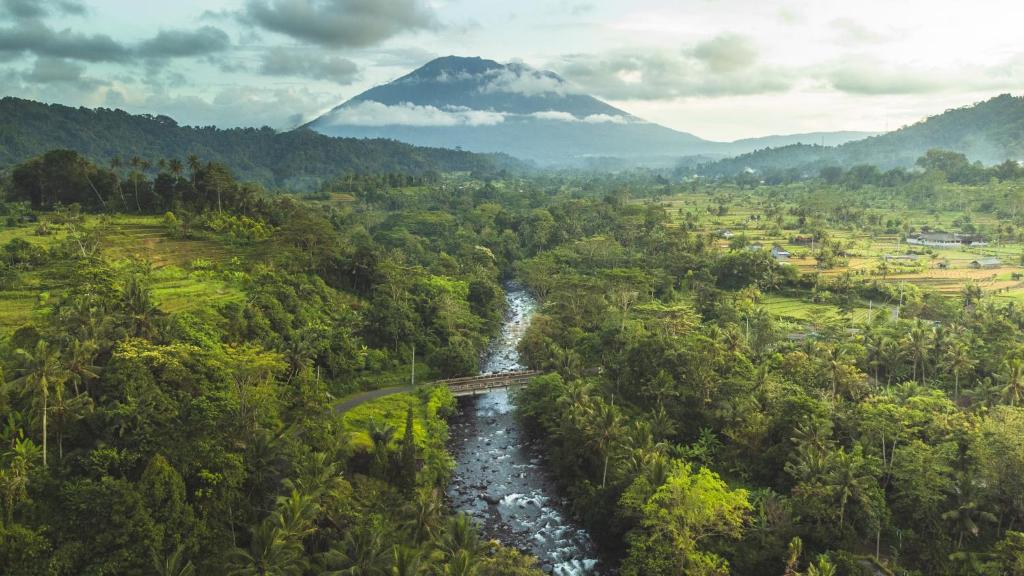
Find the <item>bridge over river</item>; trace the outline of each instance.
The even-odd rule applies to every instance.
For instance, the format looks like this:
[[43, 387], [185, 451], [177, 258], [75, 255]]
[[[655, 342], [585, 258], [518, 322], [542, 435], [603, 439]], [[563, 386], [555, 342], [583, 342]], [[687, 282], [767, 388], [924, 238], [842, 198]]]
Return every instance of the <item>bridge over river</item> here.
[[[491, 374], [486, 374], [434, 381], [425, 385], [447, 385], [455, 397], [474, 395], [498, 389], [507, 389], [511, 387], [527, 384], [531, 378], [544, 373], [536, 370], [520, 370]], [[334, 410], [337, 414], [342, 414], [363, 403], [394, 394], [414, 391], [416, 386], [410, 385], [385, 388], [364, 392], [344, 400], [335, 406]]]

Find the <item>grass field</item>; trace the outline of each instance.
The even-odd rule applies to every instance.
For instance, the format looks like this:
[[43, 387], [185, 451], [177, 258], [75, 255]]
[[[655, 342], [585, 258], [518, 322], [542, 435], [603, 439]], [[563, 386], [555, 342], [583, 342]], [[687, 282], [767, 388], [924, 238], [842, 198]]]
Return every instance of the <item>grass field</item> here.
[[[234, 246], [225, 242], [206, 239], [180, 239], [171, 237], [161, 225], [161, 216], [128, 216], [113, 216], [102, 228], [100, 246], [102, 253], [115, 264], [133, 259], [147, 261], [153, 265], [151, 288], [156, 302], [165, 312], [180, 312], [244, 299], [242, 289], [209, 271], [229, 264], [233, 258], [248, 258], [253, 256], [253, 249]], [[0, 334], [7, 333], [44, 313], [48, 309], [47, 302], [64, 288], [47, 281], [44, 270], [34, 270], [20, 273], [17, 284], [8, 290], [0, 291]], [[52, 248], [66, 238], [67, 233], [60, 224], [51, 226], [51, 235], [36, 235], [36, 224], [0, 228], [0, 247], [17, 237], [46, 248]], [[97, 217], [89, 217], [87, 225], [98, 224]], [[193, 263], [203, 262], [202, 270], [193, 270]]]

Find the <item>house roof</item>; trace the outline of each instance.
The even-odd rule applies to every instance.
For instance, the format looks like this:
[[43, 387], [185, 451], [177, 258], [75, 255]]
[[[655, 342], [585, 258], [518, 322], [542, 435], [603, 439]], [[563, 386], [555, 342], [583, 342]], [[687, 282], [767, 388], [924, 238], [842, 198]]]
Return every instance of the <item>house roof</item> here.
[[1002, 263], [999, 258], [990, 257], [988, 258], [983, 258], [972, 261], [972, 264], [985, 265], [998, 265]]

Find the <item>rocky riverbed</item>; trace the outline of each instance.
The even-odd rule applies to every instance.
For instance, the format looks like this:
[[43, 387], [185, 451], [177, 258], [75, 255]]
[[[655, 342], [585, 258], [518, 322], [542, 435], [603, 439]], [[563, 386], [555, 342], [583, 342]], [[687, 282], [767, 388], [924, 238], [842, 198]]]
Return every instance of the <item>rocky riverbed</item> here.
[[[468, 513], [478, 521], [485, 536], [535, 555], [545, 570], [559, 576], [601, 574], [594, 546], [586, 532], [566, 516], [564, 502], [558, 497], [553, 481], [546, 472], [539, 447], [528, 443], [515, 418], [513, 404], [507, 390], [497, 390], [484, 394], [459, 398], [458, 412], [451, 421], [451, 450], [456, 460], [456, 468], [447, 494], [454, 509]], [[511, 284], [506, 287], [508, 310], [503, 328], [482, 365], [481, 373], [495, 373], [522, 369], [516, 348], [536, 305], [535, 300], [520, 286]]]

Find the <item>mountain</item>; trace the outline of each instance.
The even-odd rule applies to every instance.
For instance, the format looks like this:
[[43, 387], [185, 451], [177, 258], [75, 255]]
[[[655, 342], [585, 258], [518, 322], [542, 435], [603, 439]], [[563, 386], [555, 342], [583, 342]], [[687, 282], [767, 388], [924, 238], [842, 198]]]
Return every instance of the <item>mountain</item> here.
[[125, 160], [136, 156], [151, 161], [174, 158], [183, 160], [193, 153], [204, 161], [217, 161], [228, 165], [239, 179], [261, 182], [267, 186], [306, 189], [315, 187], [323, 180], [345, 172], [398, 172], [415, 175], [430, 171], [491, 171], [520, 164], [510, 158], [481, 155], [459, 151], [418, 147], [390, 140], [362, 140], [330, 137], [308, 130], [278, 133], [269, 128], [222, 129], [181, 126], [167, 116], [132, 115], [122, 110], [75, 108], [7, 97], [0, 99], [0, 170], [47, 151], [59, 148], [73, 149], [95, 161], [106, 162], [115, 156]]
[[964, 153], [969, 159], [987, 164], [996, 164], [1008, 159], [1024, 160], [1024, 98], [1004, 94], [983, 102], [950, 110], [892, 132], [835, 146], [806, 144], [784, 146], [761, 150], [706, 164], [699, 171], [708, 175], [733, 175], [741, 171], [751, 169], [759, 171], [797, 170], [812, 175], [825, 166], [849, 167], [861, 164], [875, 165], [883, 169], [911, 166], [930, 149], [943, 149]]
[[644, 120], [579, 91], [554, 72], [537, 70], [520, 63], [503, 64], [478, 57], [441, 57], [398, 79], [363, 92], [305, 126], [331, 136], [390, 138], [419, 145], [461, 148], [478, 152], [501, 152], [542, 164], [587, 163], [587, 159], [610, 157], [649, 161], [686, 156], [723, 157], [752, 151], [760, 147], [805, 141], [818, 142], [823, 136], [832, 144], [870, 135], [866, 133], [839, 133], [780, 136], [727, 143], [713, 142]]

